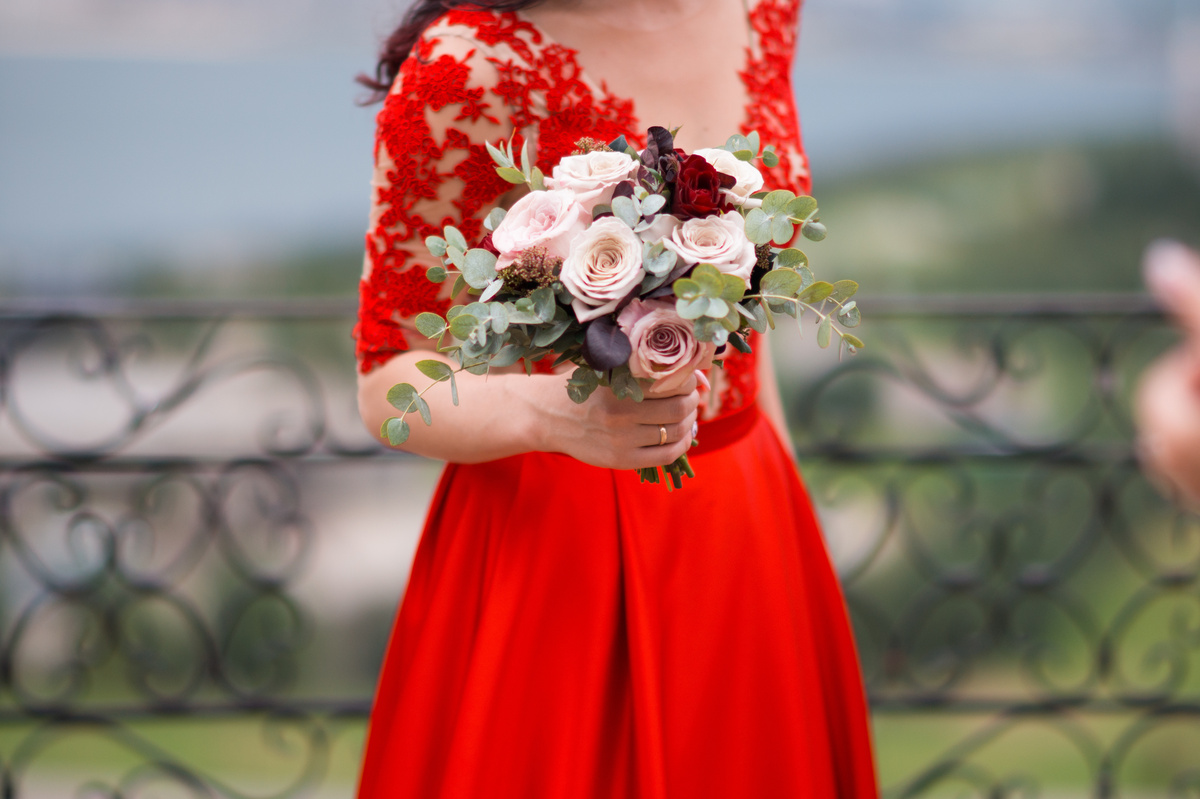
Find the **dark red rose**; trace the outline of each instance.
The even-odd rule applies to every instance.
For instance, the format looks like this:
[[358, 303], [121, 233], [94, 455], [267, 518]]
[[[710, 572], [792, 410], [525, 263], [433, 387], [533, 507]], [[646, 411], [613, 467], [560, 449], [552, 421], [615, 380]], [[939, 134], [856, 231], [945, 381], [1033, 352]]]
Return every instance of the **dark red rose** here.
[[736, 182], [734, 178], [719, 172], [702, 156], [689, 155], [680, 161], [678, 175], [675, 182], [671, 208], [671, 213], [682, 219], [711, 216], [732, 210], [733, 206], [727, 202], [721, 191], [724, 188], [732, 188]]
[[492, 237], [492, 233], [488, 232], [483, 238], [478, 245], [478, 247], [498, 256], [500, 253], [493, 243]]

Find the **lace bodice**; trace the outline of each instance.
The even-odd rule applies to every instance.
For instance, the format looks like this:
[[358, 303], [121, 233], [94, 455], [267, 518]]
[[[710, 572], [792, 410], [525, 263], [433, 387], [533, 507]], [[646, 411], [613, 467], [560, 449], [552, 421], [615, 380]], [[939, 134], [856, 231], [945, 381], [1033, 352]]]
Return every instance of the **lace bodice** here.
[[[425, 280], [424, 269], [433, 262], [424, 249], [424, 238], [453, 223], [473, 242], [481, 237], [483, 217], [511, 187], [497, 176], [484, 144], [516, 137], [517, 147], [527, 137], [535, 148], [538, 164], [547, 172], [585, 136], [606, 142], [621, 135], [640, 147], [646, 125], [658, 124], [652, 117], [638, 119], [631, 99], [614, 96], [584, 73], [573, 50], [553, 42], [539, 29], [513, 12], [453, 10], [427, 28], [403, 66], [379, 114], [375, 152], [374, 193], [356, 332], [359, 369], [366, 373], [408, 347], [411, 319], [424, 310], [444, 313], [450, 305], [449, 281], [440, 285]], [[740, 132], [758, 131], [764, 143], [776, 145], [780, 165], [764, 171], [768, 187], [808, 192], [809, 180], [790, 79], [801, 0], [758, 0], [747, 5], [753, 38], [741, 76], [749, 98]], [[726, 415], [752, 402], [757, 392], [756, 355], [729, 351], [707, 415]]]

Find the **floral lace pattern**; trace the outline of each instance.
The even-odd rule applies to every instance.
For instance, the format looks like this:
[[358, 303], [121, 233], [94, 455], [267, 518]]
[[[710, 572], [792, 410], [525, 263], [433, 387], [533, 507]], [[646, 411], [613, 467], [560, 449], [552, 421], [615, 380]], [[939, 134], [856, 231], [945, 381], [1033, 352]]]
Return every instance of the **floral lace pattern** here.
[[[644, 136], [632, 102], [589, 84], [573, 50], [549, 41], [536, 27], [511, 12], [454, 10], [447, 13], [426, 30], [403, 67], [377, 118], [375, 187], [371, 227], [366, 237], [366, 265], [360, 287], [359, 321], [355, 331], [360, 371], [368, 372], [409, 347], [406, 333], [414, 316], [423, 311], [444, 313], [451, 303], [447, 285], [426, 281], [423, 239], [454, 223], [470, 241], [481, 237], [483, 215], [512, 187], [496, 175], [484, 142], [498, 143], [515, 135], [518, 147], [526, 137], [536, 146], [538, 162], [547, 171], [572, 149], [581, 135], [605, 141], [624, 135], [636, 146]], [[756, 40], [748, 50], [742, 76], [749, 97], [741, 132], [758, 130], [764, 142], [776, 145], [781, 163], [767, 172], [768, 185], [802, 191], [809, 187], [790, 78], [800, 0], [758, 0], [750, 10], [750, 24]], [[718, 400], [708, 409], [710, 415], [725, 415], [748, 405], [757, 395], [756, 355], [728, 352], [717, 385]]]

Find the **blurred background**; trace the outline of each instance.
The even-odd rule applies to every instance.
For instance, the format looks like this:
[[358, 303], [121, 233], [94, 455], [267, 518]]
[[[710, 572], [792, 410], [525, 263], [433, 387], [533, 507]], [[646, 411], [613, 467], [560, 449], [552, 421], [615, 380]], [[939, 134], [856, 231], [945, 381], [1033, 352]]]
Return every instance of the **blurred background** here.
[[[350, 796], [375, 672], [439, 467], [379, 452], [355, 419], [351, 330], [368, 204], [374, 115], [354, 81], [404, 10], [396, 0], [4, 0], [0, 23], [0, 796]], [[1173, 337], [1141, 292], [1138, 262], [1145, 244], [1164, 235], [1200, 244], [1200, 2], [1193, 0], [807, 0], [794, 83], [829, 240], [808, 249], [818, 276], [860, 280], [867, 351], [843, 363], [794, 329], [777, 333], [777, 356], [794, 434], [851, 606], [874, 708], [881, 777], [890, 796], [1200, 796], [1200, 523], [1161, 500], [1136, 470], [1128, 405], [1139, 372]]]

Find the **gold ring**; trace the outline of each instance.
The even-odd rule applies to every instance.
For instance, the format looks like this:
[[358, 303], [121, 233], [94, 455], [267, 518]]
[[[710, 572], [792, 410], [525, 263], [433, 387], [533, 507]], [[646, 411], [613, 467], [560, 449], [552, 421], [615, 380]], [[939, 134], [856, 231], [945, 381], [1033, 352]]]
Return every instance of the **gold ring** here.
[[665, 426], [660, 426], [659, 429], [660, 434], [660, 438], [658, 444], [660, 446], [664, 445], [667, 440], [667, 430]]

